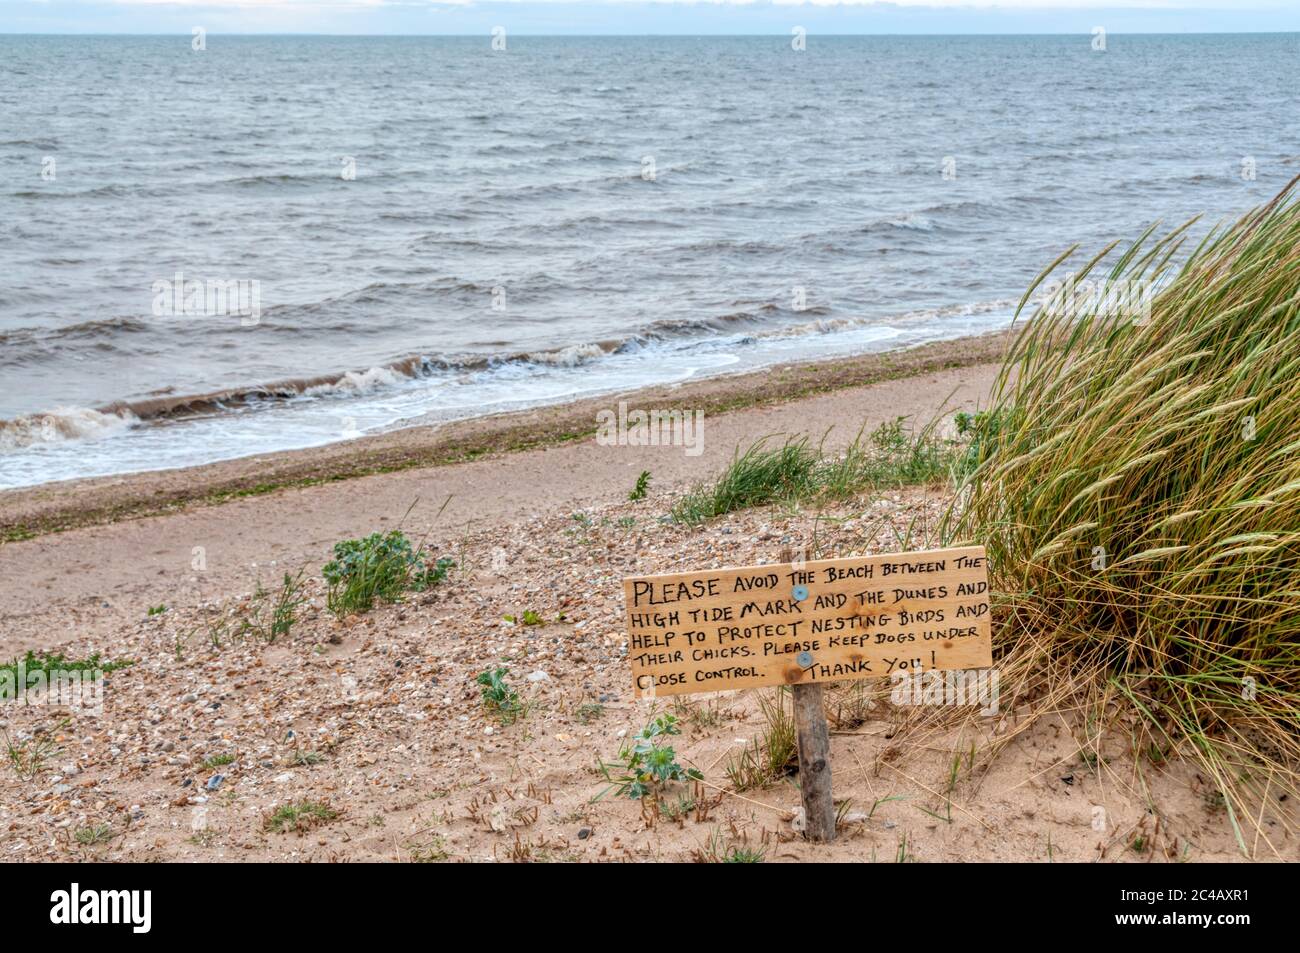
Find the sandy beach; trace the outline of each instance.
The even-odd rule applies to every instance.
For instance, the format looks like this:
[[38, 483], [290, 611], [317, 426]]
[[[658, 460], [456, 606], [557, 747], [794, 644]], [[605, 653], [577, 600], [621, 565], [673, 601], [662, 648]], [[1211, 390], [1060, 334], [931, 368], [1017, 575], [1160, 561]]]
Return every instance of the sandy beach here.
[[[720, 470], [737, 450], [764, 436], [809, 434], [841, 447], [859, 431], [904, 415], [919, 423], [983, 405], [1005, 340], [997, 337], [952, 342], [894, 354], [724, 378], [267, 458], [10, 493], [2, 501], [10, 541], [0, 545], [1, 653], [10, 657], [29, 649], [133, 662], [110, 674], [103, 719], [33, 708], [6, 711], [3, 727], [11, 736], [49, 742], [46, 769], [34, 780], [0, 777], [0, 822], [9, 830], [5, 859], [257, 860], [711, 860], [741, 846], [775, 860], [1230, 860], [1242, 857], [1210, 784], [1188, 763], [1138, 770], [1121, 743], [1101, 761], [1083, 756], [1083, 728], [1066, 717], [1038, 722], [988, 768], [952, 773], [973, 739], [1009, 730], [1017, 715], [1007, 711], [974, 729], [891, 743], [901, 719], [878, 683], [850, 683], [834, 694], [832, 756], [844, 830], [829, 849], [805, 843], [791, 824], [800, 798], [790, 776], [742, 794], [729, 785], [725, 768], [763, 729], [757, 691], [727, 692], [664, 703], [682, 719], [677, 755], [704, 775], [665, 814], [649, 817], [636, 801], [612, 796], [596, 768], [644, 723], [654, 703], [633, 700], [622, 623], [622, 578], [639, 573], [772, 562], [787, 545], [833, 554], [893, 551], [904, 534], [921, 543], [948, 501], [943, 489], [911, 488], [868, 495], [813, 512], [779, 506], [744, 510], [693, 528], [661, 520], [681, 491]], [[403, 601], [339, 620], [325, 609], [320, 569], [335, 541], [398, 527], [457, 564], [444, 584]], [[693, 457], [678, 447], [601, 446], [594, 440], [595, 413], [622, 400], [631, 406], [705, 409], [703, 452]], [[308, 603], [286, 637], [260, 641], [220, 624], [257, 600], [256, 590], [303, 567]], [[496, 664], [507, 667], [526, 714], [505, 725], [483, 708], [474, 676]], [[1250, 849], [1260, 859], [1295, 856], [1294, 840], [1277, 818], [1266, 818]], [[279, 805], [309, 802], [322, 807], [322, 821], [285, 834], [268, 821]], [[646, 500], [626, 499], [640, 472], [652, 473]]]

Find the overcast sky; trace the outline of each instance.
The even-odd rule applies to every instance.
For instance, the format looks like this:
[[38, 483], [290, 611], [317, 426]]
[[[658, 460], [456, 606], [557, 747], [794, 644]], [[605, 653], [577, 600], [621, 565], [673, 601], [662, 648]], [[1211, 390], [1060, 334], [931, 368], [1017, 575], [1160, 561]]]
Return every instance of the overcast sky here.
[[195, 25], [214, 33], [455, 34], [486, 35], [498, 24], [515, 34], [788, 34], [793, 26], [803, 26], [810, 34], [949, 33], [1088, 33], [1096, 25], [1113, 34], [1129, 32], [1179, 32], [1300, 31], [1300, 0], [1243, 0], [1235, 5], [1221, 0], [1147, 0], [1126, 5], [1107, 0], [903, 0], [888, 3], [865, 0], [506, 0], [473, 3], [469, 0], [94, 0], [0, 0], [0, 33], [189, 33]]

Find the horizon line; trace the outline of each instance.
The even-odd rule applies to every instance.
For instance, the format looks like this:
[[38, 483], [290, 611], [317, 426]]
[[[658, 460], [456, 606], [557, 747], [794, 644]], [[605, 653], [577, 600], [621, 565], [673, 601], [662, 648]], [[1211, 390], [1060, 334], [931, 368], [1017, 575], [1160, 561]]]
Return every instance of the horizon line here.
[[[254, 31], [223, 31], [207, 29], [207, 35], [276, 37], [385, 38], [397, 37], [415, 39], [440, 38], [479, 38], [492, 35], [487, 31], [468, 33], [430, 33], [388, 32], [359, 33]], [[535, 38], [576, 39], [684, 37], [688, 38], [789, 38], [789, 32], [755, 33], [695, 33], [681, 32], [659, 33], [542, 33], [521, 30], [509, 32], [511, 36], [527, 36]], [[825, 37], [864, 38], [891, 36], [925, 38], [1053, 36], [1073, 36], [1088, 35], [1087, 31], [1034, 31], [1004, 32], [916, 33], [885, 31], [870, 33], [819, 33], [808, 29], [807, 34]], [[1227, 36], [1254, 35], [1265, 36], [1300, 35], [1300, 30], [1292, 29], [1276, 30], [1246, 30], [1187, 31], [1107, 30], [1109, 36]], [[81, 36], [86, 37], [189, 37], [193, 33], [180, 31], [143, 33], [135, 32], [72, 31], [54, 32], [24, 32], [0, 30], [0, 36], [45, 37]]]

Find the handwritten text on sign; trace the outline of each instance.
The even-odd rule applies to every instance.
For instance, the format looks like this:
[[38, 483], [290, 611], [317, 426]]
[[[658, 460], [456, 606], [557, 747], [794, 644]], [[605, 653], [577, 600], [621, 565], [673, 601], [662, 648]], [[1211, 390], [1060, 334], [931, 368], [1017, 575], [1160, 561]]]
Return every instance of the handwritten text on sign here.
[[695, 693], [781, 684], [880, 677], [899, 672], [982, 668], [992, 665], [986, 556], [983, 546], [630, 578], [624, 580], [631, 664], [637, 696]]

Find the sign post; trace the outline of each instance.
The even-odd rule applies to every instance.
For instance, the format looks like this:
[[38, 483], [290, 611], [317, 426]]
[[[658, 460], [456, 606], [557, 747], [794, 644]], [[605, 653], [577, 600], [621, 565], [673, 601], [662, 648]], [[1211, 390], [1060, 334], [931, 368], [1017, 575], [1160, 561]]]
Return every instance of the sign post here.
[[808, 839], [829, 842], [835, 835], [828, 728], [822, 703], [824, 682], [990, 667], [992, 663], [986, 555], [983, 546], [791, 563], [788, 549], [779, 564], [627, 578], [624, 582], [631, 668], [637, 698], [782, 685], [791, 686], [799, 752], [800, 784]]
[[[836, 830], [836, 812], [833, 801], [829, 743], [829, 726], [825, 715], [823, 683], [814, 681], [796, 683], [791, 686], [793, 715], [796, 729], [801, 801], [804, 809], [805, 835], [812, 842], [828, 842], [834, 839]], [[780, 553], [780, 563], [793, 565], [793, 552], [787, 547]], [[811, 661], [811, 652], [800, 661]]]

